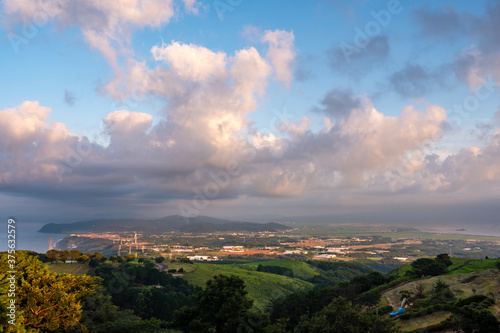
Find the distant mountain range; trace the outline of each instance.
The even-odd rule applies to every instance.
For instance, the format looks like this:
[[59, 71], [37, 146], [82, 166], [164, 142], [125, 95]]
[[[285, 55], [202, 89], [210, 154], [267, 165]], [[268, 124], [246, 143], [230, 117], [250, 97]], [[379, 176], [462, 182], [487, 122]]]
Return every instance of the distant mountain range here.
[[208, 233], [222, 231], [245, 231], [258, 232], [267, 231], [272, 232], [290, 229], [290, 227], [277, 223], [265, 223], [241, 222], [202, 216], [191, 218], [187, 218], [177, 215], [173, 215], [162, 218], [152, 220], [130, 219], [105, 219], [58, 224], [50, 223], [43, 226], [38, 232], [45, 233], [110, 232], [130, 232], [135, 231], [149, 233], [163, 233], [172, 231], [194, 233]]

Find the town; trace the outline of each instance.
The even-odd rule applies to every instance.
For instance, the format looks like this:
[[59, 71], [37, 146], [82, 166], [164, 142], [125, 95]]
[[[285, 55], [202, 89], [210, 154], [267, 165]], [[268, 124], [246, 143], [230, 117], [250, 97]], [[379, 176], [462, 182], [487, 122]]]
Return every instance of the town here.
[[500, 238], [481, 236], [437, 234], [420, 232], [410, 228], [386, 227], [378, 228], [376, 232], [365, 227], [331, 226], [306, 227], [302, 226], [283, 231], [273, 232], [226, 232], [204, 233], [186, 233], [172, 232], [156, 235], [137, 232], [103, 233], [72, 233], [57, 243], [55, 247], [60, 250], [77, 249], [84, 252], [100, 252], [108, 256], [132, 256], [136, 258], [163, 258], [170, 260], [178, 258], [186, 258], [192, 261], [247, 261], [285, 259], [302, 260], [325, 260], [360, 261], [372, 267], [385, 266], [393, 268], [435, 253], [447, 253], [451, 256], [457, 256], [477, 259], [500, 256]]

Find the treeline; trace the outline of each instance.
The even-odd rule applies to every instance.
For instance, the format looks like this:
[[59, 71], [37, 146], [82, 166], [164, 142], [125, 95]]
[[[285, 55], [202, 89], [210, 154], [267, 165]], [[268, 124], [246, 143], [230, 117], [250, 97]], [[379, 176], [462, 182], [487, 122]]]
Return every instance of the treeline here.
[[289, 268], [278, 266], [267, 265], [265, 266], [259, 264], [257, 268], [257, 271], [270, 273], [280, 275], [291, 277], [293, 277], [294, 276], [293, 271]]
[[45, 254], [23, 251], [16, 251], [16, 269], [18, 273], [15, 280], [16, 290], [15, 300], [16, 306], [14, 325], [8, 324], [10, 311], [5, 305], [9, 303], [8, 295], [9, 283], [7, 279], [9, 268], [7, 253], [1, 253], [0, 261], [0, 332], [36, 332], [104, 333], [167, 332], [172, 320], [174, 311], [194, 304], [196, 295], [200, 293], [201, 288], [191, 285], [184, 280], [157, 270], [153, 262], [146, 260], [140, 263], [125, 262], [121, 264], [104, 262], [106, 258], [98, 253], [84, 254], [73, 252], [73, 259], [84, 257], [90, 267], [93, 258], [98, 261], [92, 275], [79, 276], [51, 273], [39, 258], [47, 261], [67, 261], [65, 251], [55, 251]]

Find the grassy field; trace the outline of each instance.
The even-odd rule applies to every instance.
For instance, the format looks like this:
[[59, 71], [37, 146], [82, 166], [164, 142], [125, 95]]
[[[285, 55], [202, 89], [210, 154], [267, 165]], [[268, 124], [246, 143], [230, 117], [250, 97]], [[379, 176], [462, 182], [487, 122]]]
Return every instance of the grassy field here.
[[446, 312], [440, 311], [423, 317], [415, 318], [411, 320], [399, 320], [398, 323], [403, 331], [411, 331], [428, 327], [434, 325], [438, 324], [450, 316], [452, 312]]
[[239, 265], [228, 264], [228, 265], [202, 263], [195, 263], [192, 271], [184, 274], [184, 278], [190, 283], [201, 287], [205, 287], [206, 281], [215, 275], [221, 274], [238, 276], [244, 279], [250, 296], [254, 301], [254, 305], [260, 309], [264, 309], [269, 305], [272, 300], [285, 296], [295, 291], [311, 289], [314, 285], [296, 278], [291, 278], [274, 274], [259, 272], [249, 269], [249, 267], [242, 267]]
[[62, 274], [66, 273], [79, 276], [82, 275], [88, 274], [91, 269], [87, 264], [75, 263], [46, 263], [46, 264], [49, 268], [50, 271], [54, 273]]
[[481, 260], [471, 259], [462, 259], [464, 258], [457, 259], [453, 258], [453, 265], [449, 267], [450, 273], [448, 274], [453, 274], [470, 273], [482, 270], [497, 270], [495, 265], [498, 260], [496, 259], [485, 259]]
[[173, 263], [167, 262], [162, 263], [168, 265], [168, 269], [176, 269], [177, 271], [181, 268], [183, 268], [185, 274], [195, 270], [196, 266], [196, 264], [181, 263], [177, 262]]
[[257, 270], [258, 265], [267, 266], [278, 266], [288, 268], [292, 270], [294, 277], [301, 279], [307, 279], [319, 274], [316, 268], [302, 261], [282, 260], [274, 260], [270, 261], [262, 261], [245, 264], [241, 265], [242, 268], [246, 268], [255, 271]]

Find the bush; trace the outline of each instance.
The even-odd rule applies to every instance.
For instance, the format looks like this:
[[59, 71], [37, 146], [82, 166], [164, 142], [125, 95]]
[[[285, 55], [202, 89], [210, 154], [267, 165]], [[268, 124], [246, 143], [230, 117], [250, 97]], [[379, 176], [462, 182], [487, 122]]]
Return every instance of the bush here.
[[98, 266], [99, 266], [100, 262], [97, 258], [93, 258], [89, 260], [89, 266], [94, 268]]
[[379, 309], [378, 310], [379, 315], [384, 315], [389, 313], [393, 311], [393, 308], [389, 305], [385, 305], [387, 306], [384, 306]]
[[279, 266], [264, 266], [259, 264], [257, 268], [257, 271], [266, 272], [274, 274], [292, 277], [294, 276], [292, 270], [288, 268]]
[[434, 259], [430, 258], [421, 258], [411, 263], [413, 269], [413, 273], [416, 277], [425, 276], [436, 276], [444, 274], [447, 270], [446, 265]]
[[[484, 295], [474, 295], [469, 297], [457, 300], [452, 304], [457, 307], [461, 307], [472, 304], [473, 303], [480, 303], [485, 300], [489, 298], [488, 297]], [[494, 304], [494, 300], [492, 300], [493, 302]]]

